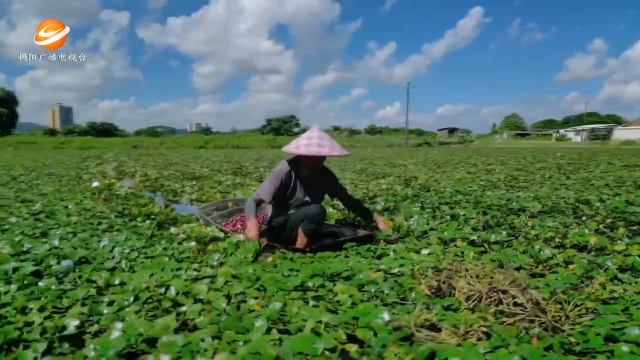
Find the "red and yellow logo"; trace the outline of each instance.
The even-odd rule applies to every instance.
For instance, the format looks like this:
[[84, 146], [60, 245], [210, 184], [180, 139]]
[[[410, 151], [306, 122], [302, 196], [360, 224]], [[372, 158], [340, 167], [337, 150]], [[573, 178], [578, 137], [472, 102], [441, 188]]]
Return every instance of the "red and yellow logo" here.
[[47, 19], [40, 23], [36, 30], [36, 34], [34, 38], [34, 43], [48, 50], [56, 50], [63, 46], [71, 29], [58, 20], [54, 19]]

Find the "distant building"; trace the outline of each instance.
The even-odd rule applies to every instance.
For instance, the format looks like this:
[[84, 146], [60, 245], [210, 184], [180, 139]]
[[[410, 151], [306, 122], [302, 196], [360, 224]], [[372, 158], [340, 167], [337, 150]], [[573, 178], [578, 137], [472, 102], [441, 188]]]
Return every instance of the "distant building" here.
[[438, 137], [448, 139], [455, 139], [459, 137], [461, 135], [467, 135], [471, 134], [471, 131], [467, 129], [455, 127], [446, 127], [444, 128], [437, 129], [437, 131]]
[[614, 124], [595, 124], [591, 125], [578, 126], [560, 130], [557, 133], [566, 135], [571, 141], [577, 142], [598, 141], [607, 140], [611, 140], [613, 129], [619, 126]]
[[640, 119], [628, 122], [618, 128], [614, 129], [612, 136], [612, 140], [620, 141], [623, 140], [633, 140], [640, 141]]
[[60, 103], [58, 103], [50, 107], [49, 113], [48, 126], [53, 129], [60, 130], [64, 129], [64, 128], [74, 124], [73, 113], [73, 108], [69, 106], [65, 106]]
[[202, 129], [202, 124], [200, 123], [189, 123], [188, 126], [187, 131], [190, 132], [194, 132], [198, 131]]

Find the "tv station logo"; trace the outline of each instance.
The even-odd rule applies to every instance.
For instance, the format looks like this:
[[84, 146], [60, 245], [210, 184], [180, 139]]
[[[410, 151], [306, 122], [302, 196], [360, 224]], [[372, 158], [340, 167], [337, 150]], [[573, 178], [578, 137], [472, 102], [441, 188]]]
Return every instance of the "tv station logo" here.
[[68, 26], [56, 19], [46, 19], [39, 24], [35, 31], [35, 35], [33, 39], [36, 46], [49, 51], [45, 53], [20, 53], [16, 59], [20, 62], [40, 62], [44, 61], [53, 62], [83, 62], [87, 59], [84, 54], [53, 52], [63, 47], [71, 30]]

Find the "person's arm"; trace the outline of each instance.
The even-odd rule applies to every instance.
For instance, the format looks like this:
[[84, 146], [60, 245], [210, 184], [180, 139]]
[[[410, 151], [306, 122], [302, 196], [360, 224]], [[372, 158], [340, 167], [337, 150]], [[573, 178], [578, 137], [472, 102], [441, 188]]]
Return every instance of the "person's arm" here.
[[327, 175], [326, 179], [327, 191], [327, 195], [333, 199], [337, 199], [351, 212], [367, 222], [373, 223], [377, 223], [375, 214], [359, 200], [352, 196], [344, 186], [339, 181], [333, 172], [327, 168]]
[[290, 169], [287, 162], [283, 161], [274, 168], [270, 174], [264, 181], [258, 189], [247, 201], [245, 205], [245, 218], [248, 223], [251, 220], [255, 220], [258, 208], [262, 203], [269, 203], [272, 199], [287, 172]]

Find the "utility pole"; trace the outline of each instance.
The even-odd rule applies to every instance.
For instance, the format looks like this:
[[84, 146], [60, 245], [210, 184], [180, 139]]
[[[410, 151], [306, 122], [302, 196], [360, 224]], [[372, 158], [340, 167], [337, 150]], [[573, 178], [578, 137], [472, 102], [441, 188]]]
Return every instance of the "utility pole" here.
[[408, 147], [409, 124], [410, 103], [411, 80], [407, 81], [406, 90], [406, 107], [405, 126], [405, 147]]
[[589, 101], [585, 101], [584, 104], [585, 104], [583, 116], [583, 125], [587, 124], [586, 123], [586, 115], [588, 107]]
[[[586, 125], [586, 115], [589, 101], [585, 101], [584, 104], [585, 105], [583, 115], [583, 126]], [[585, 141], [585, 130], [584, 127], [581, 131], [581, 142]]]

